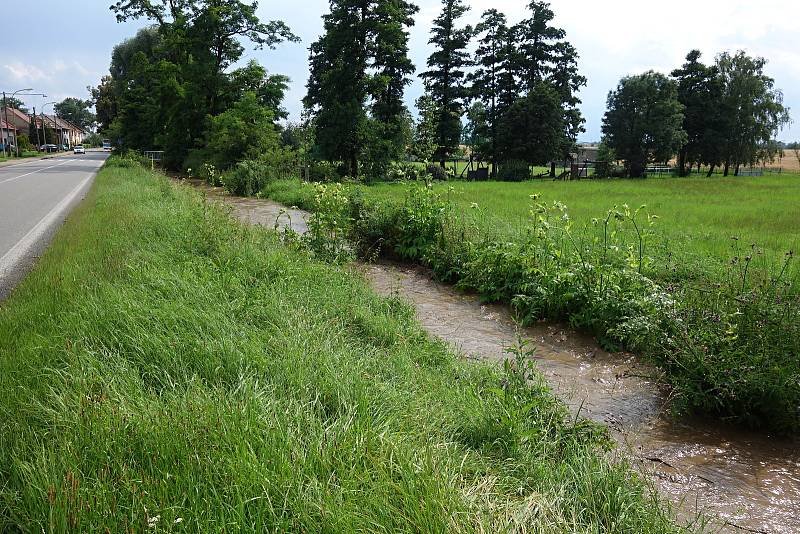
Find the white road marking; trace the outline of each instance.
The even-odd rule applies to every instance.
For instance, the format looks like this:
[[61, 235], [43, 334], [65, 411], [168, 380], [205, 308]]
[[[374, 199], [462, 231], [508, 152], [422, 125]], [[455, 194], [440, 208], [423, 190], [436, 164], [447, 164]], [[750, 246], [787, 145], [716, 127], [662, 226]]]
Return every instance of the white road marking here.
[[10, 182], [29, 175], [33, 174], [65, 164], [77, 160], [73, 159], [70, 159], [58, 164], [43, 168], [27, 173], [0, 181], [0, 184]]
[[69, 205], [78, 195], [87, 183], [91, 180], [95, 173], [93, 173], [88, 176], [66, 196], [49, 212], [24, 236], [9, 250], [0, 259], [0, 279], [15, 266], [19, 261], [23, 259], [28, 252], [56, 221], [58, 218], [62, 217]]

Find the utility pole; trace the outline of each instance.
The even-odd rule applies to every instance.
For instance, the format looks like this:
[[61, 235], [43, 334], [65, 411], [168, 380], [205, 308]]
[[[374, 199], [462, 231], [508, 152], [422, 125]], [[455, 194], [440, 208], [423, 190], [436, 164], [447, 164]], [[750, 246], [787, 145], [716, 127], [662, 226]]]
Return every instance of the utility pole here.
[[49, 102], [44, 104], [42, 107], [42, 118], [43, 132], [45, 140], [45, 150], [48, 154], [48, 150], [46, 136], [46, 121], [45, 123], [46, 116], [44, 112], [44, 108], [48, 105], [54, 104], [58, 102], [52, 101], [54, 102]]
[[33, 120], [32, 120], [34, 128], [36, 132], [36, 145], [37, 151], [41, 145], [40, 140], [39, 133], [39, 129], [37, 125], [36, 116], [37, 118], [36, 112], [35, 105], [33, 108]]
[[[3, 156], [6, 157], [6, 150], [8, 143], [9, 130], [8, 125], [9, 127], [7, 116], [6, 94], [3, 90], [3, 104], [4, 118], [3, 120], [5, 124], [5, 137], [3, 143]], [[8, 154], [10, 157], [10, 149]], [[0, 129], [0, 133], [3, 131]]]

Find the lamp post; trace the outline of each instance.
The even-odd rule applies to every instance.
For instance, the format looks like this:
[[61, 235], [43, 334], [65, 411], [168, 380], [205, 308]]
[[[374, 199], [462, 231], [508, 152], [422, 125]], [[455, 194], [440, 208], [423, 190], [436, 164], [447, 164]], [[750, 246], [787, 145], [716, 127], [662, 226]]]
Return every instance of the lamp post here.
[[46, 116], [44, 112], [44, 108], [48, 105], [52, 105], [58, 103], [55, 101], [51, 102], [49, 102], [42, 105], [42, 127], [44, 139], [45, 148], [45, 152], [48, 152], [47, 148], [46, 129], [46, 122], [45, 120]]
[[[8, 143], [8, 133], [9, 135], [8, 126], [9, 126], [7, 116], [7, 105], [6, 94], [3, 90], [3, 99], [4, 117], [4, 121], [6, 125], [6, 140], [4, 143], [4, 157], [6, 150], [6, 146]], [[11, 98], [14, 98], [15, 95], [19, 93], [28, 91], [32, 91], [32, 88], [26, 88], [15, 91], [11, 94]], [[16, 126], [15, 129], [15, 140], [16, 154], [18, 157], [18, 142], [16, 134]], [[9, 154], [10, 156], [10, 149]]]

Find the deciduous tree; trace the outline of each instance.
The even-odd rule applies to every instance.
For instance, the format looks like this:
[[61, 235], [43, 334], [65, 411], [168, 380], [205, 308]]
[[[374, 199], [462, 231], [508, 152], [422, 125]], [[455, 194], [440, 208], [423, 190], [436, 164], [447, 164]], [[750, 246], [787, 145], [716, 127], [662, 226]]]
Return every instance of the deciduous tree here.
[[724, 130], [725, 134], [724, 147], [724, 174], [728, 175], [731, 165], [737, 175], [741, 165], [753, 165], [759, 161], [773, 157], [775, 152], [775, 145], [771, 142], [779, 130], [790, 121], [789, 110], [783, 106], [783, 94], [774, 87], [774, 80], [763, 72], [767, 61], [763, 58], [749, 56], [740, 51], [735, 54], [723, 53], [718, 56], [716, 63], [724, 84], [722, 103], [722, 114], [725, 119]]
[[700, 60], [701, 52], [693, 49], [686, 57], [686, 63], [680, 68], [673, 71], [671, 75], [678, 82], [678, 99], [684, 107], [683, 127], [687, 134], [687, 140], [678, 153], [678, 166], [680, 175], [685, 177], [693, 164], [705, 164], [710, 166], [709, 174], [713, 173], [713, 168], [721, 162], [725, 119], [722, 107], [723, 81], [716, 67], [704, 65]]
[[682, 147], [686, 140], [686, 134], [682, 127], [683, 123], [683, 106], [678, 100], [676, 83], [662, 74], [650, 71], [641, 75], [626, 77], [621, 80], [616, 90], [609, 93], [607, 101], [607, 110], [603, 119], [602, 129], [605, 143], [613, 150], [618, 158], [624, 160], [627, 174], [632, 177], [641, 177], [647, 164], [651, 162], [666, 162]]
[[85, 130], [89, 130], [96, 122], [96, 115], [90, 111], [92, 104], [92, 100], [83, 100], [73, 97], [69, 97], [54, 105], [55, 113], [60, 117]]
[[22, 100], [14, 96], [6, 96], [5, 100], [4, 102], [0, 101], [0, 105], [4, 105], [9, 108], [13, 108], [18, 110], [25, 114], [29, 114], [29, 111]]
[[532, 165], [543, 165], [553, 160], [559, 153], [563, 132], [563, 115], [559, 95], [552, 86], [544, 82], [538, 82], [525, 97], [518, 99], [504, 115], [501, 121], [499, 148], [503, 161], [520, 160]]

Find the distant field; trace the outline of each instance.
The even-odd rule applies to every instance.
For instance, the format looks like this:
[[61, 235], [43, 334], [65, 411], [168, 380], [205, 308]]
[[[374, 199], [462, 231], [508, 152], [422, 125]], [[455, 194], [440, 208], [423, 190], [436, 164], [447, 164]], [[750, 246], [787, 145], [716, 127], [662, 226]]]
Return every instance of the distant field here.
[[[434, 186], [444, 191], [452, 186], [454, 200], [466, 209], [476, 202], [493, 227], [510, 234], [522, 228], [528, 219], [531, 200], [528, 195], [539, 193], [543, 201], [560, 201], [566, 204], [573, 220], [588, 222], [594, 217], [602, 217], [609, 208], [626, 203], [632, 207], [646, 205], [649, 212], [659, 216], [656, 228], [666, 241], [667, 250], [676, 253], [687, 253], [697, 259], [712, 259], [724, 263], [734, 256], [732, 235], [739, 238], [738, 244], [748, 247], [753, 243], [763, 250], [765, 258], [780, 262], [788, 250], [800, 251], [800, 174], [783, 174], [760, 177], [673, 178], [637, 180], [588, 180], [567, 182], [546, 180], [518, 183], [486, 182], [451, 182]], [[401, 196], [406, 187], [400, 184], [382, 185], [368, 187], [369, 194], [384, 197]]]
[[788, 171], [796, 173], [800, 173], [800, 161], [793, 150], [785, 150], [784, 156], [775, 161], [771, 166], [781, 167], [784, 171]]

